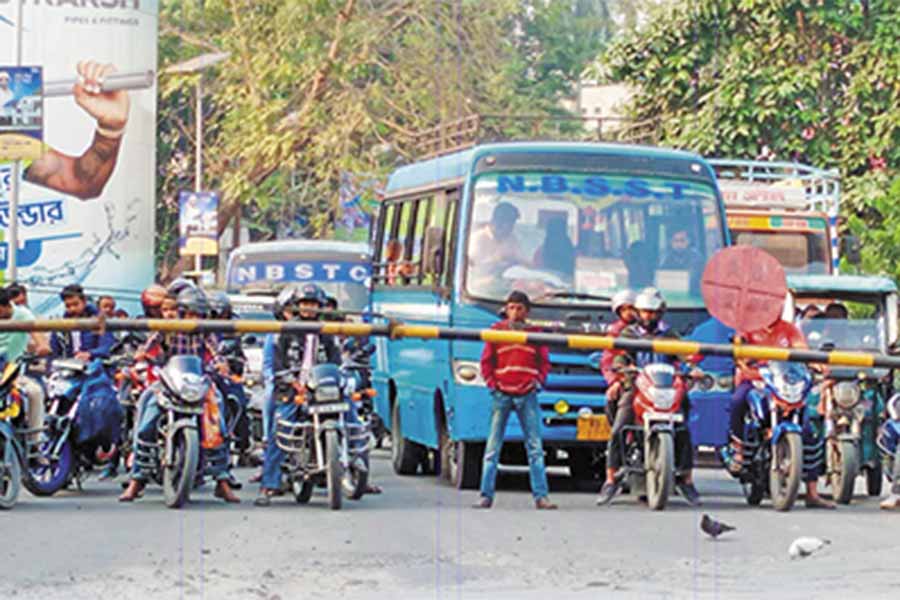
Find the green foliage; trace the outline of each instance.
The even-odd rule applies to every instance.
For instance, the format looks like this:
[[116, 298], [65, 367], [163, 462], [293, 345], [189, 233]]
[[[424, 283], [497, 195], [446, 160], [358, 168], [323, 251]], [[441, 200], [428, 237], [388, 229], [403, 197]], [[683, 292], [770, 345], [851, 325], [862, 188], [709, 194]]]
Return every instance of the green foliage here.
[[652, 141], [691, 149], [706, 155], [753, 158], [768, 150], [781, 160], [799, 160], [822, 167], [838, 167], [844, 177], [844, 209], [850, 228], [861, 236], [864, 246], [864, 269], [900, 275], [896, 240], [900, 215], [900, 191], [896, 182], [900, 166], [900, 3], [829, 0], [678, 0], [658, 10], [646, 25], [614, 43], [603, 56], [603, 67], [613, 80], [631, 83], [638, 91], [631, 110], [634, 119], [657, 121]]
[[[478, 113], [555, 113], [561, 97], [570, 93], [585, 65], [595, 57], [610, 33], [606, 0], [490, 0], [207, 0], [201, 3], [165, 0], [161, 1], [160, 69], [206, 52], [228, 51], [229, 59], [204, 73], [204, 186], [224, 193], [223, 217], [240, 212], [256, 238], [272, 238], [281, 223], [301, 223], [296, 235], [329, 235], [335, 220], [341, 171], [383, 176], [398, 162], [415, 156], [414, 134], [442, 122]], [[174, 262], [173, 239], [176, 191], [193, 186], [193, 101], [197, 75], [164, 75], [160, 84], [158, 213], [161, 236], [157, 254], [163, 266]]]

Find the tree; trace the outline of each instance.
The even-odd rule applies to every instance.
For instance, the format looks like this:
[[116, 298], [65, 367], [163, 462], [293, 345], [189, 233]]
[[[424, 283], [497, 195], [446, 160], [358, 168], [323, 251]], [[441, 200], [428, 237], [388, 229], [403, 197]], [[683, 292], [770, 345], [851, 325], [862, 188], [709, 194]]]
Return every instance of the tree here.
[[844, 177], [845, 201], [843, 205], [851, 229], [860, 234], [870, 256], [866, 267], [900, 276], [900, 266], [887, 244], [894, 234], [884, 231], [884, 224], [900, 220], [896, 183], [900, 158], [900, 3], [832, 0], [678, 0], [658, 8], [644, 26], [613, 44], [601, 59], [611, 78], [633, 84], [638, 90], [630, 113], [637, 121], [652, 120], [657, 124], [652, 141], [688, 148], [704, 154], [754, 158], [766, 149], [782, 159], [797, 159], [820, 166], [839, 168]]

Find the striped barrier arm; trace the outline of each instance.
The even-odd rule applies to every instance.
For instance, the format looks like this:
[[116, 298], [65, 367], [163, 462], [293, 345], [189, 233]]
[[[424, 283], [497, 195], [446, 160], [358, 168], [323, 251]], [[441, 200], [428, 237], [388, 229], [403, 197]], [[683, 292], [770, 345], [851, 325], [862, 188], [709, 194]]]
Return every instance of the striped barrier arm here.
[[409, 325], [396, 322], [374, 324], [334, 322], [290, 322], [255, 320], [173, 320], [151, 319], [53, 319], [28, 321], [0, 321], [0, 332], [9, 331], [133, 331], [199, 333], [292, 333], [296, 334], [317, 333], [342, 336], [434, 339], [544, 345], [582, 350], [610, 350], [641, 351], [680, 356], [707, 355], [746, 359], [828, 364], [838, 366], [900, 368], [900, 357], [874, 353], [847, 351], [820, 351], [759, 346], [703, 343], [665, 338], [645, 339], [615, 338], [598, 335], [551, 333]]

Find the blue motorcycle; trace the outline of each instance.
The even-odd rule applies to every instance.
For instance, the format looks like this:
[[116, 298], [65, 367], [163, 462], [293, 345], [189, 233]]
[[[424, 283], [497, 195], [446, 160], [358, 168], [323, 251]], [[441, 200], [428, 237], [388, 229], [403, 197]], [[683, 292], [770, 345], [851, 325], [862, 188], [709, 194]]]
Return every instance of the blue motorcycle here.
[[886, 406], [887, 418], [880, 428], [876, 442], [882, 457], [883, 470], [891, 484], [891, 496], [882, 504], [882, 508], [897, 508], [900, 494], [900, 394], [895, 394], [888, 401]]
[[107, 463], [120, 440], [123, 412], [112, 380], [107, 373], [107, 363], [101, 358], [88, 362], [72, 358], [53, 360], [46, 383], [49, 406], [45, 420], [45, 433], [39, 449], [42, 460], [30, 466], [29, 491], [38, 496], [51, 496], [74, 480], [79, 487], [84, 475], [95, 467]]
[[748, 395], [750, 409], [745, 419], [744, 436], [744, 455], [738, 472], [733, 474], [742, 484], [749, 505], [759, 505], [765, 496], [771, 497], [775, 510], [786, 511], [791, 509], [797, 497], [803, 470], [803, 431], [805, 419], [805, 402], [813, 384], [813, 378], [805, 365], [797, 363], [772, 362], [759, 370], [763, 380]]

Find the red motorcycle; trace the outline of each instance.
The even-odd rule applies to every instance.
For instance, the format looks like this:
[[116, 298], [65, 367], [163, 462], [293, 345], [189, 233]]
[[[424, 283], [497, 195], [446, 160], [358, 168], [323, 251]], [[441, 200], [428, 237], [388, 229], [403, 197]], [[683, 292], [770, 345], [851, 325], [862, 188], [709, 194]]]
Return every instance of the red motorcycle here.
[[631, 378], [635, 389], [633, 404], [635, 422], [624, 427], [624, 461], [619, 476], [627, 480], [630, 488], [635, 495], [646, 495], [649, 507], [653, 510], [663, 510], [674, 487], [676, 456], [675, 436], [687, 427], [682, 410], [682, 405], [693, 376], [678, 373], [673, 365], [662, 363], [653, 363], [640, 368], [630, 367], [624, 368], [625, 376]]
[[145, 390], [159, 378], [155, 367], [145, 360], [137, 361], [129, 357], [123, 357], [118, 363], [118, 369], [114, 377], [117, 390], [117, 396], [125, 414], [122, 427], [122, 441], [118, 450], [127, 468], [131, 468], [133, 437], [138, 418], [139, 401]]

